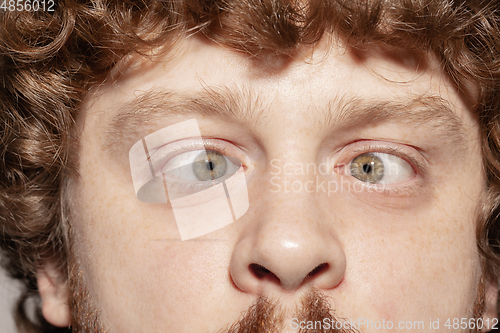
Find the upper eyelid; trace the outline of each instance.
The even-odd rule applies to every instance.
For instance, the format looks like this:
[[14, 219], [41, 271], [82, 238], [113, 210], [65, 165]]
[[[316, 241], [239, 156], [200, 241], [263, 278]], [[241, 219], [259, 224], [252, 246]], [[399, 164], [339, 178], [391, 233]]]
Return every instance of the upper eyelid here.
[[207, 140], [211, 140], [209, 139], [202, 138], [201, 141], [196, 142], [192, 142], [182, 145], [181, 142], [191, 140], [198, 140], [194, 138], [189, 139], [184, 139], [173, 142], [168, 143], [159, 147], [155, 148], [154, 153], [160, 152], [165, 149], [169, 149], [166, 154], [166, 157], [171, 157], [175, 156], [179, 153], [197, 150], [197, 149], [202, 150], [208, 148], [205, 146], [209, 146], [209, 149], [214, 147], [223, 151], [227, 150], [221, 145], [215, 144]]
[[[348, 159], [347, 163], [340, 163], [347, 165], [356, 157], [365, 153], [375, 152], [393, 155], [403, 159], [411, 165], [416, 173], [424, 175], [428, 174], [428, 168], [423, 162], [428, 160], [421, 154], [421, 158], [425, 161], [420, 161], [417, 155], [418, 153], [418, 149], [407, 145], [403, 145], [405, 148], [397, 146], [402, 144], [384, 142], [378, 141], [374, 142], [370, 140], [361, 140], [345, 146], [339, 153], [342, 155], [348, 155]], [[354, 144], [358, 145], [350, 151], [348, 147]], [[345, 162], [345, 156], [340, 158]], [[410, 151], [414, 149], [414, 153]]]
[[[197, 138], [183, 138], [185, 139], [181, 139], [161, 145], [157, 147], [152, 148], [151, 151], [150, 155], [153, 156], [153, 155], [163, 151], [166, 149], [170, 149], [167, 154], [167, 155], [171, 155], [178, 152], [182, 150], [185, 151], [189, 151], [185, 149], [188, 145], [185, 144], [183, 147], [180, 143], [184, 141], [195, 140], [199, 139]], [[198, 144], [200, 147], [204, 144]], [[202, 141], [204, 142], [203, 138]]]
[[[153, 168], [156, 174], [163, 168], [164, 164], [174, 157], [186, 152], [208, 149], [211, 150], [215, 150], [226, 156], [226, 155], [230, 154], [228, 145], [230, 145], [230, 143], [224, 140], [215, 139], [211, 138], [186, 138], [165, 144], [155, 149], [154, 153], [161, 152], [162, 149], [168, 149], [169, 146], [173, 146], [166, 153], [165, 151], [165, 156], [155, 159], [156, 163], [153, 163]], [[182, 142], [187, 141], [183, 146]]]

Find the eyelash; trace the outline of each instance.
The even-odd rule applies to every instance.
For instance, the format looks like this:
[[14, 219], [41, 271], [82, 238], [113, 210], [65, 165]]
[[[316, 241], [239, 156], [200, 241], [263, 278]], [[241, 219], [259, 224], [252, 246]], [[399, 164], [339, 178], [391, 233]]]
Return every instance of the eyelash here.
[[[193, 138], [191, 139], [184, 139], [167, 144], [156, 149], [155, 153], [168, 146], [174, 145], [165, 156], [160, 159], [160, 162], [153, 166], [155, 172], [161, 169], [165, 163], [175, 156], [185, 152], [201, 149], [207, 149], [214, 150], [226, 156], [238, 158], [244, 171], [248, 170], [244, 160], [245, 159], [236, 157], [233, 149], [228, 148], [229, 143], [219, 139], [207, 138], [202, 138], [201, 143], [200, 140], [183, 144], [180, 143], [189, 140], [198, 140]], [[390, 154], [401, 158], [410, 164], [417, 176], [424, 177], [427, 173], [427, 167], [409, 152], [405, 152], [399, 147], [390, 146], [386, 143], [365, 142], [369, 140], [361, 140], [351, 143], [348, 147], [354, 144], [359, 146], [348, 152], [348, 163], [343, 163], [339, 166], [344, 170], [347, 166], [355, 157], [365, 153], [374, 152]], [[370, 189], [382, 195], [397, 196], [408, 196], [415, 192], [417, 188], [421, 186], [420, 182], [414, 184], [402, 186], [392, 185], [386, 185], [382, 186], [375, 184], [371, 184], [355, 180], [362, 184], [365, 188]], [[197, 183], [189, 184], [184, 184], [186, 191], [207, 185]], [[335, 169], [340, 168], [336, 164]], [[417, 149], [412, 146], [411, 149]]]
[[366, 183], [361, 182], [365, 187], [379, 194], [391, 196], [409, 196], [413, 194], [417, 189], [421, 184], [415, 184], [396, 187], [393, 185], [386, 186], [381, 186], [376, 184], [372, 184]]
[[[371, 152], [384, 153], [396, 156], [404, 160], [410, 164], [413, 168], [416, 173], [424, 175], [427, 173], [425, 165], [419, 161], [411, 153], [402, 151], [402, 149], [398, 147], [389, 146], [371, 142], [361, 147], [356, 148], [348, 155], [353, 156], [350, 160], [362, 154]], [[364, 141], [358, 141], [355, 143], [362, 142]], [[416, 148], [411, 147], [412, 150]]]
[[[175, 145], [168, 152], [165, 156], [159, 159], [160, 162], [153, 166], [156, 175], [168, 161], [179, 154], [195, 150], [199, 150], [204, 149], [217, 151], [223, 155], [236, 158], [242, 163], [243, 170], [246, 170], [246, 166], [244, 163], [243, 159], [236, 157], [234, 152], [230, 151], [236, 149], [230, 149], [227, 147], [229, 144], [223, 140], [218, 139], [206, 138], [202, 138], [200, 143], [199, 139], [190, 138], [177, 141], [172, 142], [160, 147], [155, 150], [155, 153], [159, 151], [168, 146]], [[189, 140], [197, 140], [196, 142], [192, 142], [183, 144], [180, 143]], [[225, 143], [223, 144], [216, 141], [221, 141]]]
[[[157, 161], [153, 167], [154, 172], [158, 175], [165, 165], [174, 157], [183, 153], [203, 149], [216, 151], [229, 158], [233, 157], [239, 160], [244, 171], [247, 169], [243, 158], [238, 158], [241, 154], [236, 153], [237, 148], [232, 148], [230, 144], [225, 141], [220, 139], [205, 138], [201, 138], [188, 138], [168, 143], [155, 149], [153, 154], [154, 154], [159, 152], [165, 155], [155, 160]], [[210, 181], [183, 181], [172, 179], [169, 182], [171, 189], [177, 191], [177, 193], [195, 193], [204, 190], [221, 182], [216, 180]], [[164, 149], [168, 150], [164, 153], [163, 153]]]

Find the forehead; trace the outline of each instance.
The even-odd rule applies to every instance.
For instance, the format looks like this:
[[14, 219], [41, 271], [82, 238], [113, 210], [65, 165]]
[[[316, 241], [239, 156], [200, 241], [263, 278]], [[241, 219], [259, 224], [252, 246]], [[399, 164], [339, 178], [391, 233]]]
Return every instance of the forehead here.
[[[242, 112], [241, 118], [262, 117], [282, 117], [286, 114], [287, 119], [296, 119], [299, 124], [306, 117], [317, 127], [336, 119], [331, 113], [341, 113], [347, 101], [359, 99], [367, 103], [395, 101], [402, 103], [393, 108], [395, 113], [422, 98], [438, 98], [460, 123], [473, 126], [475, 122], [470, 111], [470, 104], [457, 90], [439, 66], [437, 59], [430, 54], [414, 54], [401, 50], [390, 49], [382, 46], [366, 50], [352, 49], [331, 38], [325, 38], [314, 46], [301, 46], [294, 57], [284, 60], [269, 55], [256, 59], [246, 54], [222, 47], [198, 37], [181, 39], [169, 52], [162, 51], [148, 57], [133, 56], [122, 61], [110, 74], [107, 81], [97, 87], [89, 94], [84, 107], [85, 113], [94, 115], [96, 130], [101, 133], [110, 132], [104, 127], [116, 124], [124, 112], [136, 107], [136, 102], [151, 93], [180, 93], [172, 96], [171, 101], [200, 93], [200, 98], [208, 100], [206, 92], [215, 88], [225, 92], [240, 104], [246, 104], [247, 113]], [[157, 108], [164, 100], [156, 101], [146, 98], [142, 104], [152, 103]], [[142, 123], [145, 119], [140, 117], [140, 113], [127, 113], [128, 118], [138, 118]], [[134, 126], [133, 119], [127, 119], [130, 125]]]
[[[347, 93], [353, 94], [359, 92], [376, 95], [384, 89], [401, 89], [403, 93], [421, 93], [429, 90], [429, 83], [442, 94], [443, 83], [455, 92], [441, 71], [437, 60], [429, 54], [415, 54], [399, 49], [392, 49], [382, 46], [374, 46], [369, 50], [353, 49], [332, 38], [323, 38], [319, 43], [312, 46], [300, 45], [294, 57], [283, 59], [270, 55], [264, 55], [258, 59], [228, 48], [222, 47], [198, 37], [192, 37], [181, 40], [170, 50], [158, 50], [156, 55], [145, 57], [134, 56], [123, 61], [112, 71], [107, 84], [98, 87], [100, 93], [120, 93], [117, 88], [125, 92], [132, 89], [138, 93], [155, 88], [173, 88], [177, 90], [192, 89], [194, 85], [219, 86], [240, 86], [245, 85], [249, 88], [271, 92], [279, 88], [280, 94], [284, 95], [297, 87], [307, 86], [307, 91], [323, 92], [325, 88], [336, 87], [330, 94], [343, 95]], [[354, 85], [359, 79], [366, 80], [371, 80], [362, 86]]]

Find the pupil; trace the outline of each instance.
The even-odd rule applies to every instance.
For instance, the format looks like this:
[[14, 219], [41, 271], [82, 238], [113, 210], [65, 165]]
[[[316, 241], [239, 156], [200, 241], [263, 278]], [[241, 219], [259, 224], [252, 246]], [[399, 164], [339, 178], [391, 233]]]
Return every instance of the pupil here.
[[372, 168], [370, 164], [364, 164], [362, 168], [365, 173], [370, 173]]
[[213, 162], [209, 161], [207, 165], [208, 169], [212, 171], [215, 167]]

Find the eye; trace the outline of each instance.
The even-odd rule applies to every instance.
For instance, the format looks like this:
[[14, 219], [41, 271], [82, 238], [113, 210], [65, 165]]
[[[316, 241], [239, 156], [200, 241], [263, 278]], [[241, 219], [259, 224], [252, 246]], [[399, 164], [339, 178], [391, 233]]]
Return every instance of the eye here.
[[220, 182], [230, 177], [237, 172], [241, 165], [241, 162], [235, 158], [230, 158], [215, 150], [196, 150], [179, 154], [170, 159], [162, 168], [160, 172], [164, 173], [167, 177], [176, 181], [195, 182]]
[[199, 180], [203, 181], [210, 180], [214, 180], [223, 177], [226, 173], [228, 168], [228, 164], [225, 157], [217, 151], [211, 150], [207, 150], [209, 151], [199, 153], [192, 165], [192, 169], [194, 174]]
[[395, 184], [404, 182], [410, 180], [415, 176], [415, 172], [410, 164], [403, 159], [394, 155], [382, 153], [365, 153], [354, 158], [350, 163], [349, 167], [350, 175], [361, 181], [374, 184]]

